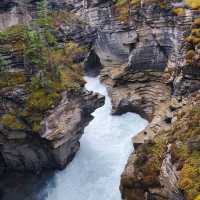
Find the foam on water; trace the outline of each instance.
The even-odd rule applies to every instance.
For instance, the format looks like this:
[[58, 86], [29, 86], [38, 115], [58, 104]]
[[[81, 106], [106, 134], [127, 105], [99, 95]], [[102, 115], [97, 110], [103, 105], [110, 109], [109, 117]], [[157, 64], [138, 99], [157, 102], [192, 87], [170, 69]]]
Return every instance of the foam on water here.
[[96, 110], [93, 114], [94, 118], [86, 128], [80, 141], [81, 145], [80, 149], [75, 158], [68, 166], [65, 170], [56, 173], [55, 177], [49, 182], [44, 190], [39, 195], [40, 197], [44, 195], [43, 199], [48, 200], [119, 200], [121, 199], [119, 190], [120, 176], [127, 161], [129, 155], [132, 150], [131, 137], [132, 137], [147, 126], [147, 121], [143, 119], [137, 114], [129, 113], [119, 116], [111, 116], [111, 102], [106, 90], [105, 86], [101, 84], [98, 78], [93, 78], [85, 77], [86, 82], [87, 80], [86, 89], [100, 93], [106, 96], [106, 101], [104, 106]]

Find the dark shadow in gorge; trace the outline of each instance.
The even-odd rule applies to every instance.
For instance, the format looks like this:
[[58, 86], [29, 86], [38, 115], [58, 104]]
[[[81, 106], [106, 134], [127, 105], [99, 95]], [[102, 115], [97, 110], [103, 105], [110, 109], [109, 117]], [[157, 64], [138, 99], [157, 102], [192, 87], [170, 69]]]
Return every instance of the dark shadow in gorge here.
[[[46, 191], [42, 190], [46, 187], [47, 184], [51, 184], [53, 188], [55, 183], [54, 178], [55, 172], [53, 171], [48, 170], [48, 171], [42, 173], [38, 175], [30, 173], [20, 173], [16, 172], [10, 173], [6, 173], [1, 177], [0, 186], [0, 200], [44, 200], [47, 195]], [[42, 193], [40, 191], [45, 191]]]
[[86, 77], [87, 76], [94, 77], [98, 76], [102, 68], [102, 66], [100, 60], [100, 59], [96, 53], [94, 49], [90, 49], [92, 50], [88, 53], [88, 55], [85, 60], [84, 65], [84, 69]]

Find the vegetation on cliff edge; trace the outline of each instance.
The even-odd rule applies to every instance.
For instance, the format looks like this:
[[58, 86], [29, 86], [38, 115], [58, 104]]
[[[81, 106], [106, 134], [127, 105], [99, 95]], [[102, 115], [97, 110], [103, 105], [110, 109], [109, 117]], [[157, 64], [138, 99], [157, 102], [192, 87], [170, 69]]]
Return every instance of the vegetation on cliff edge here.
[[25, 124], [29, 126], [34, 133], [39, 131], [41, 127], [40, 124], [45, 115], [48, 110], [53, 108], [58, 104], [62, 97], [62, 92], [67, 91], [71, 93], [78, 93], [84, 84], [83, 75], [81, 66], [77, 63], [77, 59], [85, 53], [85, 49], [81, 47], [73, 41], [60, 42], [58, 31], [59, 26], [65, 23], [69, 23], [69, 13], [63, 11], [50, 14], [39, 11], [38, 18], [25, 25], [19, 25], [13, 26], [2, 32], [0, 32], [0, 91], [11, 91], [19, 87], [23, 88], [24, 98], [22, 101], [20, 106], [8, 109], [0, 115], [0, 122], [5, 128], [14, 129], [20, 129], [25, 128]]
[[135, 173], [140, 174], [139, 179], [137, 179], [137, 175], [134, 176], [136, 180], [135, 181], [136, 183], [140, 182], [143, 186], [144, 190], [150, 188], [161, 187], [160, 182], [159, 176], [161, 171], [161, 166], [165, 157], [167, 150], [168, 149], [172, 157], [172, 162], [176, 168], [179, 173], [178, 186], [179, 188], [184, 194], [188, 200], [198, 200], [200, 196], [200, 96], [198, 93], [193, 99], [194, 104], [189, 103], [182, 108], [177, 114], [177, 119], [175, 123], [173, 123], [171, 129], [167, 131], [162, 131], [151, 141], [147, 142], [143, 145], [138, 148], [137, 152], [135, 164]]

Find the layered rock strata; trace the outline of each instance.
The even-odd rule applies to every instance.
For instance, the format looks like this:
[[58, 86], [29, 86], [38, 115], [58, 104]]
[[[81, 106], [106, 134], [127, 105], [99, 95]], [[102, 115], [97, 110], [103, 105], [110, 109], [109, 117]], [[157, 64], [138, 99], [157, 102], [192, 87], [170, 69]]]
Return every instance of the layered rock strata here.
[[[187, 151], [179, 152], [182, 148], [198, 154], [198, 135], [195, 135], [198, 130], [190, 135], [189, 133], [192, 125], [188, 122], [197, 123], [190, 120], [190, 116], [196, 116], [194, 109], [198, 110], [198, 105], [194, 105], [198, 100], [198, 96], [192, 97], [200, 88], [199, 74], [198, 64], [199, 52], [197, 44], [199, 37], [190, 39], [189, 50], [194, 50], [188, 54], [188, 48], [185, 44], [185, 38], [188, 34], [192, 25], [192, 21], [200, 16], [198, 8], [195, 4], [189, 5], [184, 1], [134, 1], [139, 3], [134, 6], [119, 4], [122, 7], [116, 5], [113, 1], [97, 0], [66, 0], [54, 2], [53, 6], [58, 7], [65, 4], [68, 9], [80, 17], [83, 21], [87, 22], [87, 26], [83, 29], [78, 26], [61, 27], [62, 32], [67, 33], [77, 41], [87, 41], [92, 47], [92, 51], [89, 55], [87, 61], [87, 68], [96, 63], [103, 65], [103, 69], [100, 74], [102, 81], [106, 84], [113, 103], [113, 114], [121, 114], [130, 111], [139, 113], [144, 117], [149, 120], [150, 124], [145, 130], [137, 135], [133, 140], [135, 151], [129, 158], [128, 162], [122, 175], [120, 187], [123, 199], [129, 200], [158, 199], [198, 199], [198, 175], [194, 166], [199, 159], [191, 158], [195, 160], [195, 164], [190, 166], [191, 161], [189, 160]], [[179, 129], [184, 133], [187, 133], [187, 139], [183, 138], [176, 135]], [[192, 102], [193, 109], [189, 111], [193, 114], [188, 116], [184, 114]], [[186, 174], [193, 174], [190, 176], [195, 177], [197, 185]], [[188, 168], [193, 170], [192, 173], [187, 173]], [[188, 183], [193, 190], [187, 188]], [[178, 118], [183, 124], [178, 124]], [[189, 57], [189, 64], [185, 57]], [[187, 126], [183, 126], [185, 119]], [[194, 35], [199, 33], [194, 30]], [[178, 127], [175, 131], [173, 127]], [[176, 134], [175, 138], [171, 136]], [[124, 14], [121, 10], [125, 10]]]
[[[88, 45], [91, 41], [95, 32], [91, 29], [86, 30], [86, 25], [77, 20], [77, 18], [68, 12], [69, 8], [58, 11], [56, 16], [47, 18], [32, 20], [36, 15], [36, 1], [25, 1], [22, 6], [21, 1], [4, 1], [1, 5], [1, 18], [4, 24], [0, 24], [2, 30], [0, 40], [0, 129], [0, 145], [1, 173], [8, 171], [30, 171], [38, 173], [43, 169], [62, 169], [71, 161], [78, 150], [80, 145], [79, 140], [83, 133], [84, 129], [93, 118], [91, 113], [104, 104], [104, 97], [99, 94], [92, 93], [85, 90], [81, 63], [85, 57], [87, 46], [79, 47], [84, 44]], [[15, 11], [23, 18], [18, 20], [17, 16], [13, 14], [14, 22], [6, 16], [11, 16]], [[58, 9], [62, 4], [62, 2], [52, 5], [52, 2], [48, 2], [51, 7]], [[46, 24], [41, 24], [42, 20], [46, 20]], [[19, 13], [19, 9], [27, 11]], [[10, 20], [8, 24], [6, 20]]]
[[[183, 184], [180, 173], [183, 173], [177, 165], [172, 154], [172, 149], [173, 143], [169, 142], [158, 147], [154, 143], [158, 135], [165, 138], [164, 132], [170, 131], [177, 119], [176, 114], [177, 110], [182, 110], [183, 105], [189, 106], [188, 96], [196, 91], [200, 88], [199, 75], [199, 70], [186, 63], [185, 56], [187, 53], [187, 48], [185, 48], [185, 38], [190, 30], [193, 20], [199, 17], [199, 10], [193, 10], [184, 2], [166, 1], [165, 5], [158, 3], [142, 1], [139, 7], [130, 8], [128, 22], [120, 21], [115, 10], [115, 5], [110, 1], [105, 2], [101, 1], [97, 3], [92, 1], [87, 1], [84, 5], [84, 16], [89, 22], [91, 26], [96, 27], [98, 36], [95, 42], [94, 48], [104, 68], [101, 72], [101, 79], [107, 86], [110, 95], [112, 99], [113, 109], [113, 114], [121, 114], [130, 111], [138, 113], [150, 121], [149, 126], [142, 132], [137, 135], [133, 140], [135, 151], [130, 157], [122, 176], [120, 189], [121, 189], [123, 199], [129, 200], [156, 199], [192, 199], [188, 196], [186, 187], [183, 190]], [[143, 171], [139, 169], [146, 166], [150, 161], [155, 162], [158, 166], [150, 165], [151, 168]], [[155, 159], [157, 155], [158, 162], [154, 159], [154, 151], [156, 151]], [[177, 9], [183, 11], [182, 13], [177, 13]], [[138, 167], [137, 162], [143, 163]], [[144, 151], [147, 155], [140, 155]], [[159, 158], [159, 150], [161, 154]], [[194, 193], [197, 197], [198, 193]]]
[[[57, 168], [62, 169], [72, 160], [80, 145], [79, 140], [84, 130], [84, 128], [93, 118], [91, 114], [93, 111], [104, 104], [104, 97], [98, 94], [94, 94], [90, 92], [85, 91], [78, 95], [72, 96], [66, 93], [63, 93], [63, 98], [60, 104], [52, 110], [50, 110], [42, 123], [42, 130], [39, 134], [31, 133], [31, 130], [7, 130], [0, 126], [1, 156], [1, 172], [10, 170], [25, 171], [33, 171], [37, 173], [46, 168]], [[18, 104], [16, 94], [15, 92], [8, 94], [7, 98], [14, 103]]]

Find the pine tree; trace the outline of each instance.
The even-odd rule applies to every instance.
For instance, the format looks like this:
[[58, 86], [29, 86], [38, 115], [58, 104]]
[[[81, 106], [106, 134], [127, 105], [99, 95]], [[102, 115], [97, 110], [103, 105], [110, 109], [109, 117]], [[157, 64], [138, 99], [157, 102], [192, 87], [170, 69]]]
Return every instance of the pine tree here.
[[38, 2], [37, 3], [37, 9], [36, 7], [37, 11], [37, 17], [39, 18], [43, 18], [47, 17], [47, 5], [48, 5], [46, 0], [42, 0]]
[[7, 63], [4, 58], [0, 55], [0, 74], [4, 73], [6, 71]]

